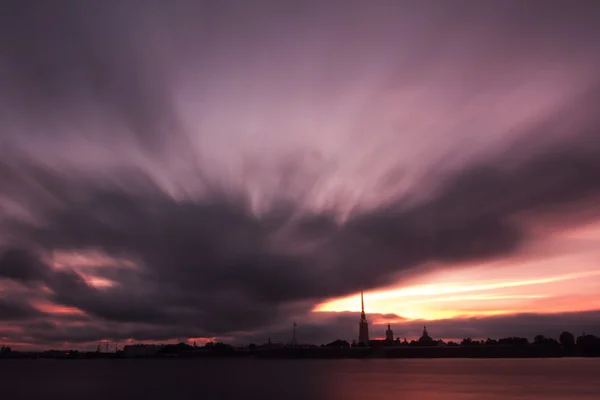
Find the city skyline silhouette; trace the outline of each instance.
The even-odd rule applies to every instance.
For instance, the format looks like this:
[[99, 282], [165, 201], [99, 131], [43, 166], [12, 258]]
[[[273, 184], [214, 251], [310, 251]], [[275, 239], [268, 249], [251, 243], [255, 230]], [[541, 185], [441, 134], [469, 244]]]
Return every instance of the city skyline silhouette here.
[[[295, 321], [298, 336], [311, 343], [382, 338], [389, 323], [397, 337], [419, 340], [424, 325], [439, 338], [450, 340], [545, 336], [555, 338], [562, 332], [600, 332], [600, 185], [600, 53], [597, 46], [599, 6], [592, 2], [492, 1], [450, 0], [305, 3], [259, 0], [257, 4], [213, 0], [83, 3], [73, 0], [46, 3], [30, 0], [8, 0], [0, 17], [0, 240], [0, 342], [14, 350], [93, 349], [100, 340], [142, 343], [262, 343], [267, 338], [288, 342]], [[359, 338], [360, 293], [365, 295], [366, 326]]]

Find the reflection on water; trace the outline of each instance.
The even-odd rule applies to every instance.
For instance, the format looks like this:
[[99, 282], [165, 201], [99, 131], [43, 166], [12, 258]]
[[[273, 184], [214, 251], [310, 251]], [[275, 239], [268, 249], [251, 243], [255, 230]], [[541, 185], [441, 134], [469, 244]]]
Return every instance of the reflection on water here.
[[600, 359], [452, 360], [446, 359], [408, 360], [387, 360], [142, 360], [7, 360], [0, 362], [0, 392], [8, 399], [197, 399], [314, 399], [350, 400], [356, 399], [475, 400], [525, 399], [529, 400], [564, 399], [600, 399]]

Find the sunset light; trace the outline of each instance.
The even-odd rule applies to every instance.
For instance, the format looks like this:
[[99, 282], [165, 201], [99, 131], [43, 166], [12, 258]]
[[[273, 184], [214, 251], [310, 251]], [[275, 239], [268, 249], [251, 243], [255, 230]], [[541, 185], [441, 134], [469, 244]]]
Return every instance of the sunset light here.
[[4, 0], [0, 9], [0, 400], [74, 399], [373, 400], [600, 400], [600, 13], [599, 0]]
[[57, 1], [9, 0], [0, 18], [0, 339], [24, 348], [95, 348], [96, 342], [167, 343], [219, 343], [230, 345], [328, 344], [335, 340], [369, 342], [370, 338], [420, 338], [426, 324], [431, 338], [446, 338], [553, 335], [566, 331], [600, 333], [600, 96], [598, 36], [600, 9], [589, 2], [495, 1], [227, 1]]

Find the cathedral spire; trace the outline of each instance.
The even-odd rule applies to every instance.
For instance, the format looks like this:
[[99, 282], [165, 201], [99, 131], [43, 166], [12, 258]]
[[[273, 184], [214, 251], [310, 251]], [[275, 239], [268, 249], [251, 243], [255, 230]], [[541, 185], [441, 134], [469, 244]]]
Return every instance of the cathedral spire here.
[[359, 342], [361, 342], [367, 345], [368, 345], [369, 339], [368, 324], [365, 313], [364, 308], [364, 294], [362, 288], [361, 291], [361, 316], [359, 324]]
[[361, 288], [361, 311], [364, 315], [364, 304], [363, 291]]

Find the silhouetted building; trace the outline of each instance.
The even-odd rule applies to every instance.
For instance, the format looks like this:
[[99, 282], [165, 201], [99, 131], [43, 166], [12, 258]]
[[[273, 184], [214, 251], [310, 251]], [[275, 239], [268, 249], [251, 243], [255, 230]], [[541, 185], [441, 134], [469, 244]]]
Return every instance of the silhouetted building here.
[[363, 292], [361, 289], [361, 318], [359, 324], [359, 343], [369, 344], [369, 334], [368, 321], [367, 321], [364, 309], [364, 303]]
[[136, 344], [134, 345], [127, 345], [123, 347], [123, 355], [127, 357], [137, 357], [150, 356], [154, 356], [161, 350], [166, 346], [161, 345], [149, 344]]
[[433, 345], [436, 343], [435, 342], [429, 335], [426, 326], [424, 326], [423, 333], [423, 334], [418, 341], [419, 345]]
[[269, 336], [267, 343], [264, 344], [260, 346], [260, 348], [265, 349], [278, 349], [283, 348], [286, 346], [282, 343], [276, 342], [272, 342], [270, 337]]
[[293, 324], [293, 332], [292, 339], [290, 343], [291, 346], [297, 346], [296, 330], [297, 325], [295, 321]]
[[338, 339], [333, 342], [324, 345], [324, 347], [345, 348], [349, 348], [350, 347], [350, 343], [347, 342], [347, 341], [339, 339]]
[[0, 357], [4, 356], [8, 356], [11, 352], [11, 348], [9, 347], [5, 347], [3, 344], [1, 348], [0, 346]]
[[390, 324], [388, 324], [388, 328], [385, 333], [386, 333], [386, 341], [393, 341], [394, 339], [393, 335], [393, 331], [391, 329]]

